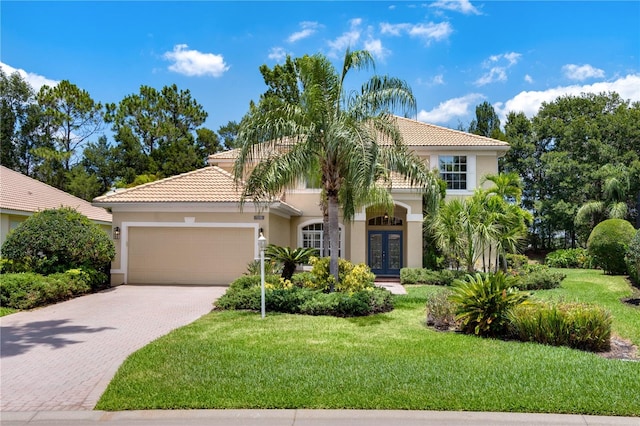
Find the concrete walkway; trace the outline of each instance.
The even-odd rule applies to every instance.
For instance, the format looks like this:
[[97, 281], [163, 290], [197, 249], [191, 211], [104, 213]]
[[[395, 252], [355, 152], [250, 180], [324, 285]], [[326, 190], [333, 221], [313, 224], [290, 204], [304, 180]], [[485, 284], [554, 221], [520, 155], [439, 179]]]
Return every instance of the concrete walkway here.
[[84, 426], [106, 425], [115, 426], [253, 426], [397, 426], [465, 425], [484, 426], [570, 426], [574, 425], [603, 426], [640, 426], [640, 418], [575, 415], [508, 413], [465, 412], [350, 410], [161, 410], [150, 411], [106, 412], [95, 411], [71, 412], [0, 413], [1, 426], [47, 425]]
[[211, 311], [213, 301], [225, 292], [227, 287], [177, 286], [120, 286], [111, 289], [31, 311], [21, 312], [0, 318], [0, 411], [4, 413], [26, 411], [92, 410], [120, 365], [133, 352], [172, 330], [187, 324]]

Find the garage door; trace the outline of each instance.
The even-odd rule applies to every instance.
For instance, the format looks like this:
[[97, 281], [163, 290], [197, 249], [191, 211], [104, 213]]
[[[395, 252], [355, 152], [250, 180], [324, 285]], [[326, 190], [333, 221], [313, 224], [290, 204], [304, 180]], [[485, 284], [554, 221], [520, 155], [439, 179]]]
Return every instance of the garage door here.
[[254, 230], [250, 228], [182, 228], [160, 227], [130, 227], [128, 241], [128, 284], [175, 284], [226, 285], [246, 271], [247, 264], [254, 259]]

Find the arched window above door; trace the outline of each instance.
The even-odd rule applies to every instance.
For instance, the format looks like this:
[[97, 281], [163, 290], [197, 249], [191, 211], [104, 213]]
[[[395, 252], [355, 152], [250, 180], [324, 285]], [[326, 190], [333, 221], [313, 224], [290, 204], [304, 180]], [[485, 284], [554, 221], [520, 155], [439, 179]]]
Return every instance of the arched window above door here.
[[368, 225], [373, 226], [403, 226], [403, 220], [397, 217], [390, 216], [386, 214], [368, 219]]

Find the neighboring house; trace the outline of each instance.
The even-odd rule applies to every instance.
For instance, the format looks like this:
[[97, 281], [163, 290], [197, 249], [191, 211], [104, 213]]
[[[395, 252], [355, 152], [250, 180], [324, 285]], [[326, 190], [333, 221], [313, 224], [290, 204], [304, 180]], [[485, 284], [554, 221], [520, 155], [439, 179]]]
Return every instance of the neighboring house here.
[[112, 215], [103, 208], [94, 206], [89, 202], [79, 198], [8, 168], [0, 165], [0, 244], [4, 243], [9, 232], [34, 213], [42, 210], [59, 208], [63, 206], [73, 208], [100, 226], [111, 236]]
[[[281, 246], [322, 248], [323, 230], [319, 189], [307, 188], [303, 182], [298, 187], [287, 190], [277, 202], [258, 206], [248, 200], [241, 209], [239, 203], [242, 190], [233, 179], [232, 170], [237, 151], [233, 150], [209, 156], [209, 167], [128, 189], [112, 192], [94, 199], [94, 206], [111, 208], [113, 215], [113, 225], [120, 230], [120, 239], [116, 241], [116, 257], [112, 265], [112, 284], [133, 283], [226, 285], [245, 272], [249, 263], [258, 257], [257, 241], [261, 230], [269, 242]], [[421, 267], [423, 248], [422, 218], [422, 193], [401, 178], [394, 177], [391, 192], [396, 205], [393, 211], [380, 211], [373, 208], [362, 209], [351, 222], [341, 222], [339, 255], [355, 263], [366, 262], [378, 276], [398, 276], [402, 267]], [[448, 185], [447, 196], [470, 196], [484, 175], [498, 173], [498, 160], [510, 147], [504, 142], [399, 117], [397, 121], [405, 143], [433, 168], [438, 168]]]

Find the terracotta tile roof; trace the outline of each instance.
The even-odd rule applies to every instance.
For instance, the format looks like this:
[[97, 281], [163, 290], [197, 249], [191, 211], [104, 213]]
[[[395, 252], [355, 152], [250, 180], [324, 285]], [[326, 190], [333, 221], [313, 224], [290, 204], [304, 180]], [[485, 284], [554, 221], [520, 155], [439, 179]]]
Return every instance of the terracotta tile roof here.
[[445, 146], [458, 147], [493, 147], [505, 149], [509, 147], [509, 143], [465, 132], [451, 129], [401, 117], [396, 117], [398, 127], [403, 136], [405, 144], [412, 146], [441, 147]]
[[[406, 145], [417, 147], [454, 147], [458, 148], [471, 147], [492, 147], [500, 150], [504, 150], [508, 149], [509, 143], [490, 138], [444, 127], [396, 116], [397, 124]], [[210, 164], [214, 163], [218, 160], [233, 160], [237, 159], [238, 149], [213, 154], [208, 157]]]
[[31, 213], [47, 209], [54, 209], [62, 206], [71, 207], [92, 220], [101, 222], [112, 223], [112, 215], [103, 208], [94, 206], [89, 202], [5, 167], [0, 165], [0, 209], [20, 212]]
[[237, 186], [232, 175], [219, 167], [209, 166], [204, 168], [127, 189], [121, 189], [108, 193], [93, 200], [94, 204], [125, 203], [158, 203], [181, 202], [208, 203], [227, 202], [240, 202], [241, 188]]

